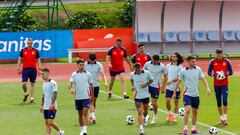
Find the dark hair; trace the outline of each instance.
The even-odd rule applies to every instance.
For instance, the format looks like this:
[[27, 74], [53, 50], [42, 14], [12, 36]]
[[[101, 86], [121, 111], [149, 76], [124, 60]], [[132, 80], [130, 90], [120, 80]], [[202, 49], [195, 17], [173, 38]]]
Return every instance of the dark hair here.
[[83, 60], [85, 59], [80, 58], [77, 62], [77, 64], [86, 62]]
[[174, 52], [176, 53], [172, 53], [177, 56], [178, 60], [177, 61], [177, 65], [179, 65], [183, 63], [184, 62], [184, 58], [177, 52]]
[[134, 68], [137, 68], [141, 67], [141, 64], [138, 62], [134, 64]]
[[89, 59], [92, 61], [96, 60], [96, 54], [95, 53], [91, 53], [90, 55], [89, 53]]
[[155, 60], [159, 61], [160, 59], [159, 55], [154, 55], [153, 54], [152, 59]]
[[139, 48], [145, 45], [143, 44], [139, 44], [138, 47]]
[[196, 57], [191, 55], [187, 57], [187, 61], [189, 61], [193, 59], [196, 59]]
[[120, 38], [118, 38], [117, 37], [116, 42], [122, 42], [122, 39]]
[[49, 72], [51, 71], [47, 68], [43, 68], [41, 69], [40, 70], [40, 71], [45, 72]]
[[220, 48], [217, 48], [216, 50], [216, 54], [222, 54], [223, 52], [224, 51]]

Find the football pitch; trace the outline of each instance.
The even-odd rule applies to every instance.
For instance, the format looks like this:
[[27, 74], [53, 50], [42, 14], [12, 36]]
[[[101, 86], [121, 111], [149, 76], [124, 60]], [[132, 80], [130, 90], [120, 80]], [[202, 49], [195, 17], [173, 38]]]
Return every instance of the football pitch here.
[[[42, 85], [40, 81], [36, 84], [36, 103], [29, 105], [29, 101], [25, 104], [22, 103], [23, 93], [21, 87], [21, 83], [0, 83], [0, 116], [1, 118], [0, 123], [1, 135], [44, 135], [45, 129], [43, 116], [39, 111], [42, 93]], [[103, 87], [102, 82], [100, 87], [103, 91], [99, 95], [96, 112], [97, 122], [95, 125], [89, 124], [88, 131], [88, 135], [135, 135], [139, 134], [139, 131], [136, 112], [134, 102], [132, 101], [133, 97], [133, 92], [130, 91], [130, 82], [128, 79], [127, 84], [128, 92], [131, 98], [130, 100], [123, 100], [121, 97], [120, 81], [118, 79], [114, 86], [113, 91], [114, 95], [112, 99], [107, 99], [106, 89]], [[228, 117], [229, 125], [225, 127], [219, 126], [217, 125], [219, 118], [216, 107], [216, 103], [212, 83], [212, 78], [208, 78], [208, 81], [211, 87], [212, 92], [211, 96], [207, 96], [207, 92], [203, 87], [202, 82], [200, 82], [200, 105], [198, 121], [202, 123], [197, 125], [199, 131], [206, 133], [208, 132], [208, 126], [215, 126], [220, 130], [218, 135], [236, 134], [240, 134], [239, 123], [240, 119], [239, 110], [240, 109], [239, 98], [240, 98], [239, 85], [240, 80], [239, 77], [234, 76], [229, 78], [229, 112]], [[58, 111], [55, 119], [64, 131], [66, 135], [78, 135], [80, 131], [77, 114], [74, 105], [74, 98], [69, 92], [67, 87], [68, 81], [57, 81], [58, 85]], [[151, 118], [150, 119], [146, 128], [145, 126], [145, 135], [175, 135], [182, 131], [183, 126], [183, 122], [182, 118], [178, 117], [178, 123], [175, 124], [166, 122], [166, 113], [162, 112], [162, 110], [166, 111], [165, 102], [165, 95], [160, 94], [159, 103], [160, 112], [159, 110], [157, 124], [151, 125]], [[135, 121], [133, 125], [126, 125], [125, 121], [126, 115], [132, 115], [135, 117]], [[180, 102], [180, 106], [183, 107], [182, 98], [181, 96]], [[152, 118], [153, 112], [149, 111], [150, 115]], [[58, 133], [53, 130], [53, 135]], [[191, 127], [190, 123], [188, 127]]]

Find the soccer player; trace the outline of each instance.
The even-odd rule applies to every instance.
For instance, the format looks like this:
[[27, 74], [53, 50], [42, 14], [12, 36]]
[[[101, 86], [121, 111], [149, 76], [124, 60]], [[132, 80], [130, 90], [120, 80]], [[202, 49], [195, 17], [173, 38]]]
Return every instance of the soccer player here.
[[57, 100], [56, 102], [57, 96], [57, 90], [58, 92], [57, 84], [55, 81], [49, 78], [50, 71], [48, 68], [44, 68], [40, 70], [42, 71], [42, 77], [44, 81], [43, 84], [43, 92], [41, 108], [40, 107], [40, 112], [43, 112], [44, 114], [46, 129], [46, 135], [51, 135], [51, 127], [58, 131], [58, 135], [64, 135], [64, 131], [62, 131], [56, 122], [54, 122], [55, 117], [57, 110]]
[[145, 63], [151, 60], [151, 59], [150, 55], [144, 52], [145, 49], [144, 44], [139, 44], [138, 47], [138, 54], [137, 52], [134, 56], [133, 54], [132, 63], [135, 64], [137, 62], [139, 62], [143, 67]]
[[[217, 102], [218, 110], [220, 117], [220, 125], [228, 125], [227, 119], [228, 105], [228, 76], [233, 74], [232, 68], [231, 64], [229, 60], [223, 57], [223, 53], [222, 49], [216, 49], [216, 52], [217, 58], [214, 59], [210, 62], [208, 70], [208, 75], [214, 77], [214, 84], [215, 94]], [[218, 78], [217, 75], [219, 72], [223, 72], [225, 78]]]
[[129, 65], [130, 69], [131, 67], [131, 66], [130, 62], [127, 57], [126, 49], [122, 47], [122, 39], [117, 39], [116, 42], [116, 46], [112, 47], [108, 52], [107, 56], [106, 57], [106, 61], [109, 66], [111, 79], [109, 87], [108, 98], [111, 98], [112, 94], [112, 90], [115, 79], [117, 75], [119, 75], [121, 82], [121, 83], [123, 94], [124, 99], [128, 99], [129, 97], [126, 92], [126, 83], [125, 76], [124, 59], [126, 60]]
[[[28, 39], [27, 42], [27, 47], [21, 50], [20, 55], [18, 61], [17, 71], [19, 75], [22, 73], [22, 87], [24, 92], [24, 96], [23, 100], [24, 104], [26, 102], [29, 95], [27, 91], [27, 85], [28, 79], [30, 80], [31, 84], [31, 96], [30, 103], [34, 103], [34, 93], [35, 89], [34, 84], [36, 81], [37, 74], [37, 70], [40, 69], [41, 65], [40, 57], [39, 54], [38, 50], [34, 49], [32, 45], [33, 45], [33, 41], [32, 39]], [[21, 69], [21, 65], [22, 67], [22, 72]], [[36, 64], [37, 62], [37, 66]]]
[[[146, 117], [148, 113], [148, 109], [149, 97], [150, 96], [149, 93], [148, 86], [153, 82], [153, 78], [149, 71], [141, 69], [141, 64], [139, 63], [135, 63], [134, 66], [134, 71], [130, 73], [131, 79], [132, 90], [135, 91], [135, 104], [138, 114], [138, 120], [140, 131], [140, 135], [144, 135], [144, 130], [143, 125], [147, 124], [146, 123]], [[143, 118], [144, 115], [144, 120]]]
[[168, 81], [166, 89], [166, 107], [169, 113], [166, 120], [169, 122], [171, 121], [175, 123], [177, 122], [176, 117], [176, 115], [178, 111], [179, 106], [180, 92], [180, 88], [177, 89], [176, 96], [174, 99], [174, 103], [175, 105], [173, 113], [171, 111], [171, 99], [173, 95], [175, 86], [177, 81], [178, 81], [178, 75], [182, 68], [183, 68], [181, 64], [185, 61], [184, 60], [182, 56], [177, 52], [171, 54], [170, 60], [171, 64], [170, 62], [166, 67], [168, 75]]
[[184, 118], [184, 124], [183, 135], [187, 135], [188, 133], [188, 125], [190, 109], [192, 108], [192, 123], [191, 134], [198, 134], [197, 127], [196, 129], [197, 115], [197, 109], [198, 111], [200, 101], [199, 96], [199, 89], [198, 91], [199, 84], [199, 80], [202, 80], [205, 87], [208, 93], [209, 96], [210, 94], [210, 90], [208, 84], [200, 67], [196, 66], [196, 58], [193, 56], [188, 56], [187, 59], [188, 67], [184, 68], [180, 71], [178, 80], [174, 89], [173, 99], [174, 98], [176, 98], [176, 93], [182, 81], [184, 81], [185, 86], [184, 95], [184, 99], [183, 97], [185, 109]]
[[107, 80], [105, 75], [104, 72], [102, 64], [100, 62], [96, 61], [96, 54], [93, 53], [89, 55], [89, 59], [91, 60], [85, 62], [84, 66], [86, 70], [87, 71], [91, 73], [93, 80], [94, 91], [94, 95], [93, 102], [90, 107], [90, 117], [89, 117], [91, 122], [95, 124], [96, 122], [95, 110], [96, 108], [96, 103], [99, 92], [99, 83], [98, 76], [101, 75], [102, 79], [103, 77], [105, 87], [107, 88], [108, 86]]
[[[152, 82], [149, 86], [149, 91], [151, 95], [152, 101], [152, 103], [154, 114], [153, 118], [151, 122], [152, 124], [156, 123], [157, 119], [158, 106], [157, 101], [159, 97], [159, 92], [160, 90], [161, 89], [161, 92], [164, 94], [167, 83], [168, 78], [167, 74], [167, 70], [165, 66], [160, 62], [160, 58], [159, 55], [153, 55], [152, 57], [152, 61], [146, 62], [143, 68], [144, 70], [148, 70], [150, 72], [154, 79], [153, 80], [153, 84]], [[161, 88], [160, 87], [159, 85], [161, 81], [161, 77], [163, 76], [163, 80], [162, 83]]]
[[[90, 73], [84, 69], [84, 62], [86, 62], [82, 59], [79, 59], [77, 62], [77, 66], [78, 70], [72, 73], [69, 84], [69, 89], [71, 94], [75, 96], [75, 107], [78, 112], [79, 118], [80, 129], [81, 129], [80, 135], [87, 135], [88, 116], [88, 112], [90, 105], [90, 99], [92, 103], [92, 100], [94, 96], [93, 85], [93, 81], [91, 73]], [[89, 97], [89, 93], [91, 94], [91, 96], [92, 98]], [[90, 90], [90, 92], [89, 92], [89, 88]]]

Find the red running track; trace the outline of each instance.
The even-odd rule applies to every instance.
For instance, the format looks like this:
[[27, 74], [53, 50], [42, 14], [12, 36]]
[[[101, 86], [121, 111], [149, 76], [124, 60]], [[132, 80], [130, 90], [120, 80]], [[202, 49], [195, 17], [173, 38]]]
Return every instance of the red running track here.
[[[42, 65], [43, 67], [47, 67], [50, 69], [51, 73], [51, 78], [55, 80], [69, 80], [71, 73], [75, 71], [76, 69], [76, 64], [72, 64], [64, 63], [65, 64], [59, 63], [43, 63]], [[17, 74], [17, 69], [16, 71], [17, 65], [18, 64], [8, 64], [4, 65], [0, 65], [0, 82], [21, 82], [21, 76]], [[239, 60], [235, 59], [231, 60], [231, 61], [234, 73], [234, 75], [238, 75], [239, 73], [240, 65]], [[204, 72], [207, 73], [208, 63], [209, 65], [209, 60], [198, 60], [197, 63], [198, 66], [201, 67]], [[103, 64], [106, 76], [109, 78], [108, 66], [104, 63]], [[127, 64], [125, 64], [126, 70], [126, 77], [129, 78], [130, 69], [129, 68]], [[164, 64], [166, 64], [169, 62], [167, 61], [163, 61]], [[38, 77], [37, 81], [42, 79]], [[186, 66], [186, 62], [182, 65]]]

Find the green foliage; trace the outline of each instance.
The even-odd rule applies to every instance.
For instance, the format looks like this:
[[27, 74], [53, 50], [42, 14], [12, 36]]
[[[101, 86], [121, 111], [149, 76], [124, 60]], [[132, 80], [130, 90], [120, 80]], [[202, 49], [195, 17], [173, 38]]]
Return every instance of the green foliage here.
[[130, 27], [132, 26], [133, 21], [132, 21], [133, 19], [135, 7], [135, 0], [127, 0], [127, 1], [124, 5], [122, 11], [120, 15], [120, 17], [125, 25], [125, 26]]
[[0, 23], [3, 24], [1, 28], [8, 28], [8, 25], [6, 25], [6, 22], [11, 22], [12, 24], [11, 23], [12, 27], [11, 25], [11, 31], [17, 32], [26, 31], [32, 31], [43, 30], [44, 28], [42, 24], [38, 22], [37, 21], [35, 18], [28, 14], [25, 13], [23, 14], [15, 21], [8, 20], [8, 16], [10, 15], [6, 14], [1, 14], [0, 17], [1, 15], [0, 19]]
[[105, 25], [103, 21], [98, 15], [98, 14], [92, 11], [81, 11], [77, 13], [72, 17], [65, 22], [65, 27], [69, 29], [94, 29], [105, 28]]

